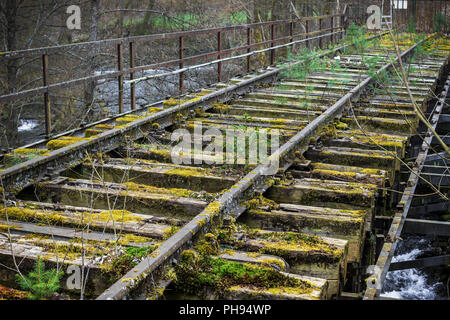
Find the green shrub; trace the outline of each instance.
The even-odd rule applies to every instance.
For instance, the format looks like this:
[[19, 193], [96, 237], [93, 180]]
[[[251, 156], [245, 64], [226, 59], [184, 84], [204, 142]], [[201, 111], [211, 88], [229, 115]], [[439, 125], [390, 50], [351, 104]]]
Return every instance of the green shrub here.
[[62, 270], [58, 273], [56, 269], [45, 270], [45, 265], [40, 256], [39, 255], [35, 264], [34, 270], [29, 273], [28, 276], [24, 276], [16, 275], [16, 280], [22, 289], [29, 292], [29, 298], [33, 300], [43, 300], [48, 298], [60, 289], [60, 280], [63, 274]]
[[436, 32], [441, 32], [446, 31], [450, 24], [450, 23], [447, 23], [445, 15], [441, 13], [438, 13], [434, 16], [433, 21], [433, 31]]

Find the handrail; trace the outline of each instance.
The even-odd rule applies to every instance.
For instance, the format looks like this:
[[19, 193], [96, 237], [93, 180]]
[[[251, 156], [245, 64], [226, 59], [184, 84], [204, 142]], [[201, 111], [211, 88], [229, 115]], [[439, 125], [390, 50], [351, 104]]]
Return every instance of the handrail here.
[[[119, 113], [124, 113], [124, 97], [123, 88], [125, 75], [129, 75], [131, 80], [134, 79], [135, 72], [176, 65], [183, 69], [185, 63], [214, 57], [218, 60], [217, 66], [218, 82], [222, 82], [222, 64], [220, 60], [225, 55], [247, 50], [247, 70], [249, 73], [251, 61], [249, 53], [252, 48], [268, 45], [270, 53], [270, 65], [275, 64], [275, 52], [280, 42], [287, 41], [294, 44], [297, 37], [306, 37], [308, 47], [310, 42], [308, 37], [330, 31], [330, 40], [335, 42], [337, 34], [344, 30], [342, 22], [345, 13], [338, 14], [313, 17], [306, 17], [298, 19], [279, 20], [217, 28], [169, 33], [103, 40], [58, 46], [31, 49], [0, 53], [0, 60], [16, 59], [29, 56], [42, 55], [42, 71], [44, 82], [42, 86], [7, 94], [0, 96], [0, 104], [20, 98], [31, 97], [43, 94], [44, 100], [46, 139], [50, 138], [52, 133], [50, 103], [49, 98], [50, 90], [65, 88], [90, 82], [114, 78], [118, 79], [118, 99]], [[98, 48], [105, 45], [115, 45], [117, 52], [117, 71], [96, 75], [90, 75], [85, 77], [51, 84], [48, 78], [49, 71], [48, 55], [57, 52], [62, 52], [76, 48]], [[135, 66], [135, 42], [179, 38], [179, 59], [141, 66]], [[184, 58], [184, 37], [202, 34], [210, 34], [217, 33], [217, 51], [211, 52]], [[222, 50], [223, 32], [231, 30], [247, 30], [247, 45]], [[270, 25], [271, 39], [255, 43], [251, 43], [250, 37], [252, 28]], [[276, 25], [289, 24], [289, 35], [280, 38], [276, 38]], [[131, 103], [131, 109], [136, 110], [135, 84], [131, 83], [130, 89]], [[129, 68], [124, 68], [123, 58], [124, 52], [124, 45], [129, 45]], [[294, 23], [305, 23], [306, 32], [294, 34]], [[184, 94], [184, 72], [179, 72], [179, 93]], [[310, 32], [308, 22], [319, 20], [319, 30]], [[322, 29], [322, 19], [330, 19], [332, 28]], [[336, 17], [340, 17], [338, 26], [333, 26]], [[322, 38], [319, 39], [322, 48]]]
[[[147, 80], [164, 77], [181, 73], [210, 65], [242, 58], [265, 52], [290, 46], [304, 42], [317, 39], [321, 40], [323, 37], [332, 36], [340, 33], [344, 31], [338, 31], [336, 32], [328, 33], [321, 35], [308, 38], [300, 40], [293, 41], [285, 44], [254, 51], [237, 56], [231, 56], [233, 57], [219, 59], [198, 65], [191, 66], [169, 72], [164, 73], [160, 74], [156, 74], [136, 79], [125, 81], [126, 84], [131, 84], [136, 83]], [[320, 29], [319, 33], [326, 31], [332, 30], [332, 28], [321, 30]], [[291, 37], [286, 37], [282, 39], [284, 40]]]
[[56, 46], [53, 46], [12, 51], [4, 52], [0, 52], [0, 60], [5, 59], [17, 59], [27, 56], [47, 54], [51, 54], [65, 49], [70, 50], [76, 49], [89, 48], [94, 45], [111, 45], [126, 44], [132, 42], [151, 41], [176, 38], [195, 35], [216, 33], [220, 31], [226, 31], [241, 30], [245, 29], [271, 25], [276, 25], [290, 23], [298, 23], [326, 19], [345, 15], [343, 14], [326, 15], [313, 17], [303, 17], [299, 19], [290, 19], [269, 21], [256, 23], [222, 27], [178, 32], [157, 34], [119, 38], [83, 42], [79, 43]]
[[[139, 66], [119, 71], [109, 72], [108, 73], [80, 78], [39, 87], [14, 93], [4, 95], [0, 96], [0, 103], [2, 103], [19, 98], [23, 98], [45, 93], [49, 92], [51, 90], [69, 87], [81, 84], [88, 81], [95, 81], [104, 80], [126, 75], [133, 74], [136, 72], [177, 65], [181, 63], [189, 62], [217, 56], [220, 52], [222, 55], [244, 50], [272, 43], [277, 43], [294, 37], [295, 38], [299, 36], [313, 36], [322, 32], [331, 30], [331, 28], [321, 30], [307, 33], [302, 33], [277, 39], [273, 41], [269, 40], [249, 45], [238, 47], [236, 47], [220, 51], [216, 51], [180, 59], [172, 60], [154, 64]], [[306, 41], [313, 40], [313, 38], [307, 38]], [[340, 30], [340, 27], [335, 28]]]

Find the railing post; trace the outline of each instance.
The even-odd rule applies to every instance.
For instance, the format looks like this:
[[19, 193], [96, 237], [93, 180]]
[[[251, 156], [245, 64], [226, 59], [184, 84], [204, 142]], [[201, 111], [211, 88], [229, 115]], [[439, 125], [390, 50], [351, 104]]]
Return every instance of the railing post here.
[[[44, 100], [45, 118], [46, 138], [49, 138], [51, 134], [51, 114], [49, 96], [48, 88], [44, 94]], [[48, 56], [47, 54], [43, 54], [42, 58], [43, 70], [43, 86], [48, 86]]]
[[[118, 75], [118, 97], [119, 109], [119, 113], [123, 113], [124, 111], [123, 87], [123, 74]], [[117, 45], [118, 61], [118, 71], [121, 72], [123, 71], [123, 46], [121, 43]]]
[[[249, 26], [247, 29], [247, 45], [250, 46], [251, 44], [251, 29]], [[250, 73], [251, 67], [251, 56], [247, 56], [247, 73]], [[247, 48], [247, 53], [249, 53], [251, 52], [251, 48]]]
[[[222, 33], [220, 30], [217, 35], [218, 59], [221, 59], [222, 43]], [[222, 80], [222, 62], [219, 62], [218, 65], [218, 82], [221, 82]]]
[[[135, 66], [134, 50], [134, 46], [133, 42], [129, 42], [129, 64], [130, 68], [134, 68]], [[135, 83], [131, 83], [130, 86], [130, 92], [131, 100], [130, 105], [131, 103], [131, 109], [134, 110], [136, 109], [136, 104], [135, 87]], [[130, 75], [130, 80], [133, 80], [134, 78], [134, 72], [131, 72]]]
[[[271, 47], [274, 47], [275, 44], [274, 41], [276, 37], [275, 26], [274, 24], [271, 24], [271, 38], [272, 42], [271, 43]], [[273, 65], [275, 64], [275, 49], [272, 49], [271, 52], [270, 64]]]
[[[346, 4], [345, 3], [343, 13], [341, 17], [341, 26], [343, 29], [345, 31], [347, 27], [348, 19], [347, 13], [348, 9], [348, 5]], [[343, 39], [345, 35], [345, 32], [344, 32], [341, 34], [342, 36]]]
[[[293, 42], [294, 40], [294, 23], [295, 22], [291, 21], [289, 26], [290, 42]], [[291, 51], [292, 53], [294, 49], [294, 45], [291, 45]]]
[[[322, 27], [322, 19], [319, 19], [319, 33], [321, 33]], [[323, 37], [319, 38], [319, 48], [322, 49], [322, 39], [324, 38], [321, 38]]]
[[[184, 59], [184, 38], [182, 35], [179, 39], [179, 59], [182, 60]], [[184, 74], [182, 71], [179, 75], [179, 90], [181, 96], [184, 92]], [[179, 67], [181, 70], [184, 66], [184, 62], [180, 62]]]
[[[447, 8], [448, 6], [446, 2], [445, 5], [445, 12], [444, 16], [447, 17]], [[444, 32], [448, 33], [448, 30], [450, 30], [450, 25], [448, 25], [449, 29], [448, 29]], [[415, 21], [418, 20], [416, 18], [416, 14], [414, 17]]]
[[335, 39], [335, 37], [333, 33], [334, 33], [334, 16], [331, 16], [331, 34], [332, 32], [331, 38], [331, 42], [334, 43]]

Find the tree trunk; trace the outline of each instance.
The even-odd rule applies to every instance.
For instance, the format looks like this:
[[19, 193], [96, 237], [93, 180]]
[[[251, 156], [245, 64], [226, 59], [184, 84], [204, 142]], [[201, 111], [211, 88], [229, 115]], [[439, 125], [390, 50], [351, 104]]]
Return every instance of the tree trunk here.
[[[122, 11], [118, 14], [120, 14], [119, 19], [119, 32], [118, 37], [120, 38], [125, 36], [124, 33], [124, 17], [126, 13], [127, 12]], [[120, 9], [127, 9], [129, 8], [131, 4], [131, 0], [122, 0], [120, 4]]]
[[[3, 106], [4, 110], [1, 112], [3, 120], [6, 122], [4, 128], [5, 131], [1, 139], [1, 147], [13, 148], [17, 145], [18, 133], [18, 125], [20, 112], [15, 104], [11, 102], [12, 103], [7, 103]], [[6, 51], [12, 51], [17, 50], [17, 13], [19, 5], [19, 0], [8, 0], [4, 6], [4, 13], [6, 24]], [[7, 77], [8, 93], [14, 93], [17, 89], [17, 81], [18, 59], [7, 59]]]
[[[91, 0], [91, 23], [88, 41], [96, 41], [98, 36], [98, 31], [99, 9], [99, 4], [100, 0]], [[92, 107], [94, 100], [94, 95], [96, 84], [95, 86], [95, 81], [89, 81], [86, 85], [85, 83], [84, 97], [87, 114], [88, 122], [93, 113]], [[89, 58], [88, 75], [92, 75], [95, 70], [96, 64], [95, 62], [96, 58], [95, 51], [93, 55], [92, 53]]]
[[144, 20], [138, 29], [138, 34], [142, 35], [147, 34], [151, 34], [152, 32], [152, 27], [151, 14], [153, 13], [149, 12], [154, 9], [154, 6], [156, 1], [149, 0], [148, 3], [145, 15]]

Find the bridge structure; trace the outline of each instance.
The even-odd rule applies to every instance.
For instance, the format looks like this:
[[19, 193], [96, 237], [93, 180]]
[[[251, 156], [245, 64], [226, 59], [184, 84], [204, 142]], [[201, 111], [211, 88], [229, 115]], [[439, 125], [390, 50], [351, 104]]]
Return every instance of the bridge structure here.
[[[0, 59], [16, 59], [26, 56], [41, 56], [44, 83], [42, 87], [0, 96], [0, 103], [37, 95], [43, 95], [47, 138], [4, 154], [0, 178], [2, 197], [0, 212], [0, 286], [11, 298], [24, 296], [16, 282], [16, 274], [28, 274], [39, 257], [48, 266], [63, 271], [60, 288], [68, 295], [101, 300], [205, 298], [212, 299], [380, 299], [387, 271], [449, 264], [447, 255], [397, 263], [391, 261], [403, 233], [449, 237], [449, 223], [428, 217], [432, 213], [448, 210], [448, 119], [450, 38], [437, 34], [426, 35], [388, 32], [348, 36], [345, 11], [341, 14], [184, 32], [108, 40], [4, 53]], [[119, 114], [68, 132], [52, 135], [49, 97], [52, 90], [108, 78], [117, 78]], [[59, 50], [67, 50], [71, 46], [92, 47], [115, 46], [117, 50], [117, 71], [53, 84], [48, 83], [48, 55]], [[158, 77], [178, 74], [180, 95], [145, 107], [136, 108], [135, 83], [155, 77], [135, 78], [135, 72], [163, 67], [180, 67]], [[246, 155], [260, 140], [247, 140], [246, 133], [262, 131], [279, 144], [266, 159], [255, 164], [244, 161], [227, 162], [230, 151], [210, 152], [211, 141], [224, 146], [221, 136], [233, 130], [232, 152], [237, 150], [239, 137], [244, 136], [243, 148]], [[136, 43], [174, 38], [179, 41], [179, 59], [137, 67], [133, 58]], [[184, 93], [184, 72], [206, 65], [217, 65], [217, 83], [198, 92]], [[217, 50], [192, 57], [184, 57], [183, 40], [200, 34], [217, 34]], [[246, 61], [248, 74], [223, 81], [222, 64], [237, 59]], [[222, 43], [224, 32], [247, 32], [248, 45], [223, 50]], [[300, 57], [277, 59], [277, 53], [299, 44], [313, 49], [314, 43], [323, 50], [311, 50]], [[193, 151], [176, 151], [173, 133], [192, 139]], [[269, 27], [271, 39], [251, 44], [252, 29]], [[268, 53], [270, 64], [251, 73], [252, 57]], [[130, 83], [130, 111], [124, 111], [124, 82]], [[129, 68], [123, 66], [123, 51], [129, 47]], [[416, 197], [416, 189], [430, 190], [430, 197]], [[319, 31], [309, 31], [311, 21], [319, 22]], [[202, 65], [185, 66], [189, 62], [211, 59]], [[289, 31], [287, 35], [277, 34], [277, 28]]]

